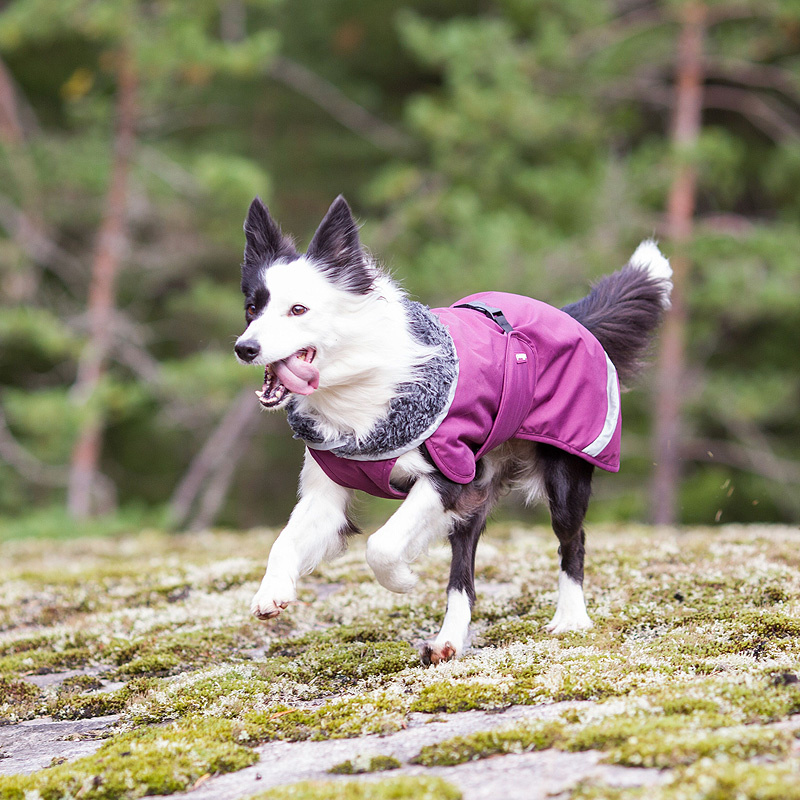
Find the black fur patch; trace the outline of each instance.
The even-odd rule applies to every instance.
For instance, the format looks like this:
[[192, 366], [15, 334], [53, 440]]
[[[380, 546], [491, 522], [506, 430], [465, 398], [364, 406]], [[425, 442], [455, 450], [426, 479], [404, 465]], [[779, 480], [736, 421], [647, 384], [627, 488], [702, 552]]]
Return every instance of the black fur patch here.
[[299, 254], [291, 238], [283, 233], [278, 225], [272, 218], [268, 209], [258, 196], [250, 204], [244, 227], [246, 242], [242, 267], [242, 290], [246, 297], [254, 295], [260, 283], [260, 274], [263, 269], [278, 260], [290, 261], [298, 258]]
[[651, 339], [663, 315], [664, 282], [652, 276], [645, 267], [628, 266], [599, 280], [586, 297], [561, 309], [587, 328], [600, 342], [618, 371], [621, 382], [626, 383], [640, 371]]
[[[259, 281], [253, 286], [248, 286], [245, 296], [245, 310], [250, 305], [254, 305], [256, 309], [254, 318], [262, 313], [268, 304], [270, 297], [270, 293], [263, 282]], [[246, 317], [246, 322], [249, 322]]]
[[358, 229], [346, 200], [341, 195], [333, 202], [310, 242], [306, 255], [318, 270], [337, 287], [355, 294], [365, 294], [369, 292], [375, 279], [375, 274], [364, 252], [359, 239]]

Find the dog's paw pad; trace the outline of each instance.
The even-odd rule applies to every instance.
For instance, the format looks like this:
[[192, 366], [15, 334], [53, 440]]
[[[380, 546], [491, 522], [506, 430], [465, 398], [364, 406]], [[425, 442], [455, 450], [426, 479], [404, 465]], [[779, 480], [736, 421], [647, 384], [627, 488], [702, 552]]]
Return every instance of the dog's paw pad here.
[[420, 652], [420, 657], [421, 661], [424, 666], [437, 665], [442, 662], [452, 660], [456, 658], [457, 654], [456, 648], [449, 641], [442, 644], [438, 644], [431, 642], [427, 642], [422, 645]]

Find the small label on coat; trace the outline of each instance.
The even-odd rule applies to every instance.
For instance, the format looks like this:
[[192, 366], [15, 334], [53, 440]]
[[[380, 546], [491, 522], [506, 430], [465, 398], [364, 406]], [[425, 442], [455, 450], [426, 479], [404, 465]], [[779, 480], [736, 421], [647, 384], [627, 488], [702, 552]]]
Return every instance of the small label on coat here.
[[527, 355], [524, 353], [517, 353], [515, 354], [516, 358], [516, 362], [519, 363], [526, 363], [527, 361]]

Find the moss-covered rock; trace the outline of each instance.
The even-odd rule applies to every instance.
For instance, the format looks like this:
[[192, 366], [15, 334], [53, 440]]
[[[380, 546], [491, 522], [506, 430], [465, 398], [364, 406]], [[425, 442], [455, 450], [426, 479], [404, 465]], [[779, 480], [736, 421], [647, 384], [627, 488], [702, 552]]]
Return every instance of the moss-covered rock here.
[[202, 776], [234, 771], [253, 764], [259, 758], [254, 751], [238, 743], [241, 728], [227, 720], [194, 719], [164, 727], [154, 727], [119, 735], [103, 744], [94, 754], [69, 763], [59, 764], [31, 775], [0, 777], [0, 796], [8, 800], [27, 800], [38, 795], [44, 798], [79, 797], [89, 800], [126, 800], [152, 794], [170, 794], [190, 788]]
[[35, 685], [23, 680], [0, 676], [0, 725], [15, 723], [33, 716], [41, 702], [41, 692]]

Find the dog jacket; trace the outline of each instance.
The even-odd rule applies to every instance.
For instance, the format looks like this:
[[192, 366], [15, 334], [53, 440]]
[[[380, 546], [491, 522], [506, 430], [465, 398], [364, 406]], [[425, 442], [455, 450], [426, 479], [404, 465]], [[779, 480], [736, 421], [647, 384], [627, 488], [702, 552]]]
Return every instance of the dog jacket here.
[[[465, 485], [475, 478], [477, 460], [488, 451], [513, 438], [546, 443], [576, 455], [605, 470], [615, 472], [619, 470], [621, 424], [619, 387], [616, 369], [595, 336], [565, 312], [535, 299], [507, 293], [491, 292], [468, 296], [450, 307], [430, 310], [448, 331], [457, 353], [458, 371], [454, 392], [443, 420], [422, 443], [434, 463], [448, 479]], [[407, 494], [390, 484], [390, 475], [399, 454], [390, 457], [362, 455], [344, 458], [326, 450], [317, 449], [308, 440], [309, 453], [335, 483], [383, 498], [403, 498]]]

